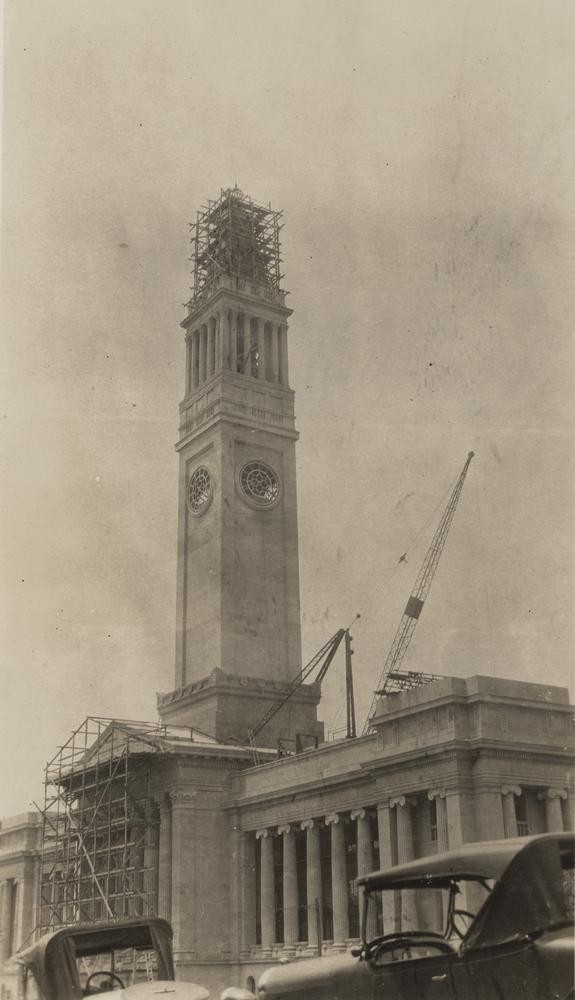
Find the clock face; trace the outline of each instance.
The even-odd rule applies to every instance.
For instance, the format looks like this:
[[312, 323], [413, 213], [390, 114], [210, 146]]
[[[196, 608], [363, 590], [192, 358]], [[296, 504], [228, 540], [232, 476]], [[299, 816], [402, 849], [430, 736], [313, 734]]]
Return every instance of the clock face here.
[[196, 516], [203, 514], [208, 508], [211, 502], [213, 495], [213, 485], [209, 470], [204, 466], [200, 466], [195, 469], [190, 478], [188, 485], [187, 497], [188, 507], [191, 513]]
[[244, 465], [240, 471], [239, 482], [241, 490], [250, 503], [261, 508], [267, 508], [272, 506], [277, 502], [280, 492], [280, 483], [277, 475], [271, 467], [260, 461], [253, 461]]

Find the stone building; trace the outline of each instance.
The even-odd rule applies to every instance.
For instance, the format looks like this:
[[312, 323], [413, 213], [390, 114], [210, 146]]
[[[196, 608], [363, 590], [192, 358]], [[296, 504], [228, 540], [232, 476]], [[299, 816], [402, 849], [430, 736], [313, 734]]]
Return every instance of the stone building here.
[[[179, 976], [215, 987], [254, 984], [263, 968], [280, 959], [346, 949], [357, 938], [359, 906], [354, 879], [365, 871], [471, 841], [573, 827], [573, 787], [570, 779], [572, 710], [566, 689], [481, 676], [446, 678], [380, 698], [367, 735], [325, 743], [317, 712], [322, 687], [317, 681], [299, 684], [301, 661], [294, 406], [288, 371], [288, 310], [279, 272], [279, 215], [232, 188], [199, 213], [194, 240], [194, 295], [183, 324], [186, 340], [185, 396], [180, 408], [177, 645], [174, 690], [158, 696], [159, 724], [87, 719], [47, 768], [47, 813], [3, 823], [0, 829], [1, 955], [10, 973], [9, 955], [32, 930], [65, 923], [156, 912], [172, 920]], [[378, 913], [376, 921], [393, 930], [398, 913]], [[409, 900], [402, 919], [415, 919], [417, 902]], [[420, 921], [434, 922], [434, 914], [416, 913]], [[268, 723], [253, 736], [266, 713]]]

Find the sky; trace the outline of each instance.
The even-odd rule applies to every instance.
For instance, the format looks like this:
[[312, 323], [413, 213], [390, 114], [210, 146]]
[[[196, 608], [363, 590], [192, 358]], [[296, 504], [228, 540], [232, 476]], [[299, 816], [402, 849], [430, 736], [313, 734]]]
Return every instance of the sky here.
[[[26, 811], [42, 798], [42, 767], [87, 715], [155, 720], [156, 693], [174, 686], [178, 406], [184, 387], [183, 305], [190, 287], [189, 225], [201, 205], [235, 183], [250, 196], [284, 211], [283, 256], [290, 308], [290, 378], [296, 394], [303, 662], [360, 612], [352, 632], [358, 724], [362, 725], [404, 606], [452, 486], [471, 448], [476, 453], [433, 585], [404, 666], [463, 677], [478, 673], [566, 686], [572, 680], [573, 502], [573, 410], [572, 287], [575, 239], [573, 155], [573, 8], [570, 0], [352, 0], [5, 0], [2, 201], [2, 384], [0, 456], [1, 605], [0, 816]], [[343, 657], [337, 657], [326, 680], [322, 713], [328, 733], [345, 725]]]

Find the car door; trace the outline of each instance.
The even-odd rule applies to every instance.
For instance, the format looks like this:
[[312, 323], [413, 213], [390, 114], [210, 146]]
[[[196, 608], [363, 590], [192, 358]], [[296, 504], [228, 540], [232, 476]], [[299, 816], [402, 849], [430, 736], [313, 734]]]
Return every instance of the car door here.
[[395, 998], [414, 1000], [458, 1000], [452, 988], [451, 966], [456, 956], [441, 954], [427, 957], [420, 957], [395, 961], [381, 967], [382, 982], [380, 995], [382, 999]]
[[453, 967], [453, 977], [454, 991], [457, 1000], [546, 1000], [548, 993], [545, 985], [541, 980], [534, 951], [529, 940], [523, 939], [516, 942], [508, 942], [495, 946], [482, 948], [468, 952]]

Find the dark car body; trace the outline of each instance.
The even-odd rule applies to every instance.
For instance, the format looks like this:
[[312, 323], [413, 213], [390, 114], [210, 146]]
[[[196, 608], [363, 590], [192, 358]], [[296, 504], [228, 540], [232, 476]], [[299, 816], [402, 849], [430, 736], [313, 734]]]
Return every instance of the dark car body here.
[[[259, 981], [258, 1000], [425, 1000], [565, 1000], [574, 996], [573, 879], [575, 840], [574, 834], [546, 834], [540, 836], [474, 844], [358, 878], [365, 894], [361, 947], [350, 954], [298, 961], [268, 970]], [[365, 931], [369, 906], [378, 893], [389, 893], [396, 902], [401, 893], [411, 893], [419, 908], [440, 891], [447, 894], [446, 925], [442, 933], [423, 928], [397, 928], [368, 942]], [[485, 900], [473, 914], [458, 906], [458, 900], [473, 898], [474, 889], [480, 890]]]
[[[75, 924], [61, 927], [45, 935], [29, 948], [18, 953], [16, 957], [23, 970], [22, 996], [39, 994], [41, 1000], [77, 1000], [95, 994], [102, 996], [117, 990], [127, 994], [131, 1000], [152, 1000], [153, 994], [169, 992], [171, 1000], [207, 1000], [209, 993], [202, 987], [189, 983], [175, 983], [172, 951], [172, 929], [166, 920], [151, 917], [109, 923]], [[35, 989], [28, 990], [31, 975]]]

